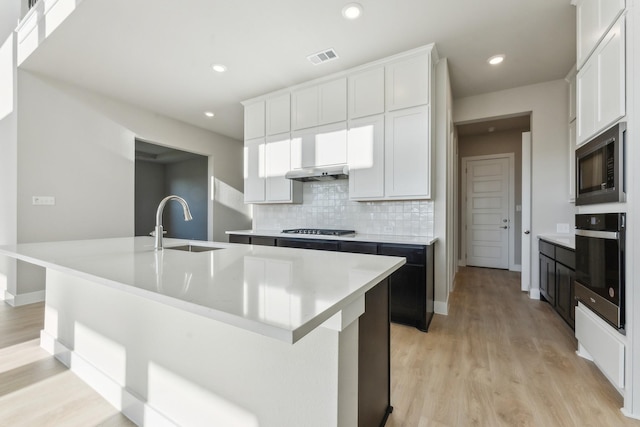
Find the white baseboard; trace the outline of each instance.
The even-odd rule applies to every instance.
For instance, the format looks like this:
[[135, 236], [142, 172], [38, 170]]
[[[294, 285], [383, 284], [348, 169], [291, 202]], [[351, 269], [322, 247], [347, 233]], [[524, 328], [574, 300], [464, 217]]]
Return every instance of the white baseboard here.
[[132, 393], [94, 366], [81, 356], [74, 352], [42, 329], [40, 336], [40, 345], [68, 368], [118, 410], [137, 425], [150, 425], [164, 427], [177, 427], [176, 424], [150, 406], [141, 398]]
[[511, 266], [510, 267], [510, 271], [522, 272], [522, 268], [521, 264], [515, 264]]
[[447, 315], [448, 315], [448, 302], [438, 301], [434, 301], [434, 311], [436, 314]]
[[14, 307], [16, 307], [30, 304], [45, 301], [45, 290], [40, 290], [42, 291], [38, 291], [22, 294], [14, 295], [7, 291], [4, 292], [4, 298], [5, 302]]
[[540, 300], [540, 292], [539, 288], [533, 288], [529, 289], [529, 295], [530, 299], [533, 299]]

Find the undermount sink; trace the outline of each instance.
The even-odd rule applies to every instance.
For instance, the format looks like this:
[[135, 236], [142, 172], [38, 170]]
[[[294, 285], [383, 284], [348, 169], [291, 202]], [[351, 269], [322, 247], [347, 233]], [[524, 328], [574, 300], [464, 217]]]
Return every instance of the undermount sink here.
[[187, 245], [183, 245], [170, 247], [165, 247], [165, 249], [177, 250], [189, 252], [205, 252], [214, 250], [223, 249], [224, 248], [205, 246], [199, 246], [188, 244]]

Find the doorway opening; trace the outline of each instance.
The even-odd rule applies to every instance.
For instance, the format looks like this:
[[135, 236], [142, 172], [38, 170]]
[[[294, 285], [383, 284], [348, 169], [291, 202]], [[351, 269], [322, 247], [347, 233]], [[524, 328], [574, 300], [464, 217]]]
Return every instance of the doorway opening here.
[[185, 222], [181, 206], [177, 203], [166, 204], [163, 217], [164, 228], [167, 232], [165, 237], [199, 240], [207, 240], [208, 212], [208, 157], [201, 155], [155, 144], [138, 139], [135, 139], [135, 236], [148, 236], [155, 226], [156, 210], [161, 200], [168, 195], [178, 195], [187, 201], [193, 217], [193, 221]]
[[506, 117], [496, 118], [457, 125], [458, 154], [458, 264], [462, 266], [469, 265], [518, 271], [522, 269], [522, 165], [522, 133], [530, 130], [530, 112]]

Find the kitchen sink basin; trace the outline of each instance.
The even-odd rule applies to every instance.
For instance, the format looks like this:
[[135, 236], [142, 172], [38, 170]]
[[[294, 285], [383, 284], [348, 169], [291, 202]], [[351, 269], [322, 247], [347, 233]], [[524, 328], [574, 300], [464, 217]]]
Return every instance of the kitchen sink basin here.
[[205, 246], [200, 246], [188, 244], [187, 245], [183, 245], [170, 247], [165, 247], [165, 249], [177, 250], [189, 252], [205, 252], [214, 250], [223, 249], [224, 248]]

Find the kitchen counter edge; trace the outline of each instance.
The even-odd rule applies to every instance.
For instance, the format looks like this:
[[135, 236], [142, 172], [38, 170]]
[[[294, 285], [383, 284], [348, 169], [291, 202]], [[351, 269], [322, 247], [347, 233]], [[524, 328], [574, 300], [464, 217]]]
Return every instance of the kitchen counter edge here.
[[232, 231], [226, 231], [226, 234], [231, 235], [260, 236], [280, 238], [314, 239], [323, 240], [334, 240], [379, 243], [408, 244], [429, 246], [437, 242], [438, 238], [431, 236], [399, 236], [391, 235], [357, 234], [354, 236], [316, 235], [310, 234], [304, 234], [286, 233], [276, 230], [236, 230]]

